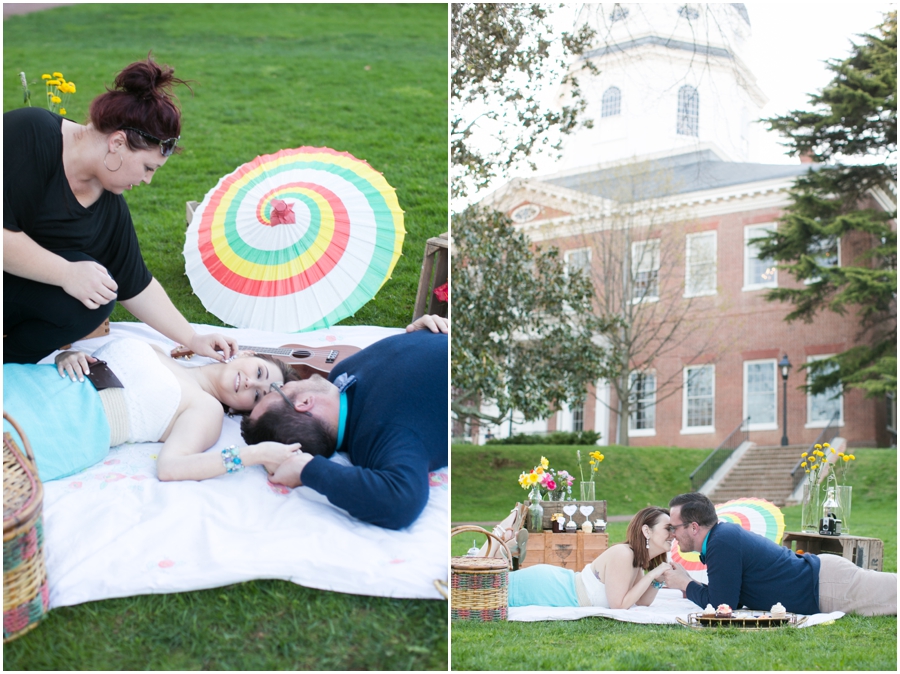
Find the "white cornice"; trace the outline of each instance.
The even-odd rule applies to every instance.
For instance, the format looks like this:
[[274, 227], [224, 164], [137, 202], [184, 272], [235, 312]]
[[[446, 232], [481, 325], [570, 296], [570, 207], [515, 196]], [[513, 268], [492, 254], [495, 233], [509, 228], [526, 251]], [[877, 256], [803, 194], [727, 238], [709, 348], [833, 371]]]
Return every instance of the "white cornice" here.
[[676, 195], [664, 198], [634, 203], [627, 212], [613, 217], [611, 202], [600, 200], [605, 208], [598, 207], [567, 216], [531, 222], [517, 227], [535, 241], [541, 241], [591, 233], [620, 226], [626, 218], [630, 226], [643, 227], [702, 219], [747, 211], [786, 207], [792, 202], [788, 192], [794, 181], [791, 177], [774, 179]]

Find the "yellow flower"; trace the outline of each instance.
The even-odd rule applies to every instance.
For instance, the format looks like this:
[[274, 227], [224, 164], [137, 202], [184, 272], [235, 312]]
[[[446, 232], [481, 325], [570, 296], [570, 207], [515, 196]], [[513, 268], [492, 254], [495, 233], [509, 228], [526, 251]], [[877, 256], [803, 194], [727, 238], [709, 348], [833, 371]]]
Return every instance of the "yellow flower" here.
[[845, 453], [843, 452], [839, 452], [839, 457], [841, 457], [845, 456]]
[[44, 74], [40, 77], [42, 77], [42, 79], [47, 80], [51, 79], [51, 76], [48, 74]]
[[810, 473], [810, 470], [808, 470], [804, 471], [808, 474]]
[[539, 477], [536, 473], [532, 472], [532, 473], [528, 475], [528, 483], [532, 485], [535, 484], [539, 481]]
[[549, 465], [549, 461], [544, 457], [542, 456], [540, 461], [541, 465], [544, 470], [548, 469]]
[[600, 454], [599, 461], [600, 461], [604, 460], [605, 456], [602, 454]]
[[844, 462], [846, 462], [850, 461], [850, 457], [846, 455], [842, 457]]
[[823, 447], [822, 446], [821, 444], [815, 444], [814, 447], [814, 449], [819, 450]]
[[801, 455], [801, 458], [805, 458], [809, 455], [808, 454], [807, 452], [803, 452]]
[[591, 457], [598, 461], [602, 461], [603, 457], [603, 455], [598, 451], [594, 451], [590, 453]]
[[57, 80], [48, 80], [47, 83], [48, 86], [57, 86], [59, 85], [59, 81]]
[[592, 466], [596, 465], [596, 461], [592, 459], [589, 462], [590, 465]]
[[544, 471], [543, 467], [539, 466], [534, 469], [534, 474], [538, 475], [538, 476], [543, 474], [545, 472]]
[[849, 455], [850, 460], [855, 460], [855, 456], [852, 454]]
[[806, 463], [808, 462], [803, 462], [799, 465], [801, 465], [801, 467], [806, 468], [808, 464]]
[[51, 96], [51, 101], [53, 104], [57, 104], [61, 103], [61, 98], [57, 96], [53, 96], [52, 98]]
[[59, 110], [59, 114], [62, 115], [68, 114], [65, 108], [60, 108]]
[[72, 93], [72, 94], [76, 93], [76, 87], [74, 83], [72, 82], [68, 82], [67, 85], [69, 89], [68, 93]]
[[54, 72], [53, 75], [53, 77], [58, 78], [62, 78], [63, 76], [63, 74], [59, 72]]
[[821, 446], [824, 448], [829, 448], [830, 446], [830, 444], [826, 442]]
[[835, 448], [831, 448], [830, 450], [832, 454], [838, 453], [837, 452], [837, 450]]

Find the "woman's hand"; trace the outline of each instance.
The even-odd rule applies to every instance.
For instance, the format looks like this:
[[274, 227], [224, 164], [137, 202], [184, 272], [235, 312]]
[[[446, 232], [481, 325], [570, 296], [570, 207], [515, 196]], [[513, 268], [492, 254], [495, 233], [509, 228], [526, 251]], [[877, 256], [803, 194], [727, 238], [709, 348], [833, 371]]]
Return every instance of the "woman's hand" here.
[[238, 352], [238, 345], [236, 340], [217, 333], [205, 334], [195, 333], [191, 340], [191, 343], [187, 345], [195, 354], [208, 357], [220, 361], [226, 361]]
[[667, 571], [671, 570], [673, 568], [669, 563], [665, 562], [658, 566], [648, 572], [648, 576], [649, 574], [652, 579], [657, 579], [663, 574]]
[[273, 475], [281, 464], [300, 453], [301, 453], [301, 443], [285, 444], [273, 441], [268, 441], [247, 447], [251, 456], [251, 461], [245, 462], [252, 465], [263, 465], [269, 474]]
[[82, 352], [73, 350], [59, 353], [56, 357], [55, 362], [59, 373], [62, 378], [67, 376], [74, 382], [77, 378], [79, 382], [84, 382], [84, 375], [90, 374], [89, 363], [94, 363], [98, 360]]
[[104, 267], [98, 263], [93, 261], [70, 262], [61, 287], [66, 293], [82, 302], [88, 309], [95, 309], [116, 299], [117, 295], [117, 284]]
[[448, 333], [449, 329], [449, 322], [447, 319], [437, 315], [424, 315], [406, 327], [406, 332], [413, 332], [419, 330], [428, 330], [434, 333]]
[[300, 451], [280, 465], [270, 479], [274, 484], [279, 484], [293, 488], [302, 486], [301, 478], [301, 474], [306, 465], [314, 458], [313, 455]]

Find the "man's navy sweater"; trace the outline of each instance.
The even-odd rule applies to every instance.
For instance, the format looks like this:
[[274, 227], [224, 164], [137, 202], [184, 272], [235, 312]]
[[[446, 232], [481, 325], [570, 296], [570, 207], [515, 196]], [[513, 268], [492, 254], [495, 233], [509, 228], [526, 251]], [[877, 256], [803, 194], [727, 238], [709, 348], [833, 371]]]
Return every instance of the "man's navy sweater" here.
[[348, 412], [341, 451], [348, 452], [352, 466], [343, 466], [318, 456], [307, 464], [301, 474], [303, 484], [326, 496], [331, 503], [347, 511], [356, 518], [390, 529], [399, 529], [412, 524], [426, 506], [429, 496], [429, 471], [448, 465], [448, 335], [421, 330], [383, 339], [339, 363], [328, 376], [332, 382], [343, 372], [356, 376], [357, 382], [347, 389]]
[[818, 580], [820, 561], [816, 555], [808, 554], [800, 555], [734, 523], [718, 522], [709, 532], [705, 557], [709, 584], [703, 585], [695, 581], [690, 583], [686, 590], [687, 597], [699, 606], [727, 604], [733, 608], [747, 607], [756, 610], [767, 610], [779, 602], [790, 612], [809, 615], [819, 612], [818, 597]]

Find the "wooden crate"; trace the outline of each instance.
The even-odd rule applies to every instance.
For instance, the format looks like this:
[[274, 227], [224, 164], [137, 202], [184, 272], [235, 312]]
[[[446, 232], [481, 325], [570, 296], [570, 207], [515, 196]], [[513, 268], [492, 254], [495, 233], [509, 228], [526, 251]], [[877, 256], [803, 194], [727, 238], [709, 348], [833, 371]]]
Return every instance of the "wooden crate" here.
[[[543, 512], [542, 527], [545, 530], [551, 530], [551, 521], [552, 515], [563, 512], [563, 506], [575, 505], [577, 507], [585, 505], [594, 507], [594, 510], [588, 518], [592, 523], [598, 519], [606, 520], [607, 508], [607, 503], [604, 499], [600, 501], [542, 501]], [[579, 528], [585, 520], [585, 516], [581, 514], [580, 510], [577, 510], [573, 517], [576, 524]], [[526, 518], [526, 526], [530, 528], [530, 512]], [[570, 516], [566, 515], [566, 521], [568, 522]]]
[[426, 245], [414, 309], [413, 321], [426, 314], [435, 314], [447, 317], [447, 303], [439, 301], [434, 295], [434, 289], [448, 282], [449, 244], [448, 233], [443, 233], [437, 237], [429, 238]]
[[785, 532], [783, 538], [782, 545], [795, 551], [799, 549], [814, 554], [831, 553], [840, 555], [862, 568], [871, 570], [882, 571], [883, 565], [883, 541], [876, 538], [857, 537], [845, 535], [837, 536], [825, 536], [815, 533]]
[[520, 568], [525, 568], [539, 564], [548, 564], [576, 571], [582, 570], [586, 564], [590, 563], [606, 550], [608, 546], [608, 533], [596, 533], [586, 534], [580, 531], [572, 534], [533, 533], [529, 534], [525, 563]]

